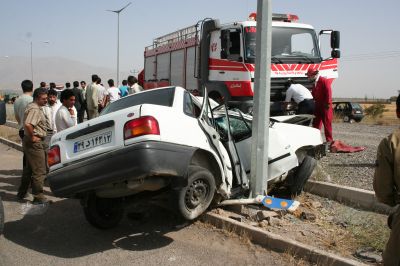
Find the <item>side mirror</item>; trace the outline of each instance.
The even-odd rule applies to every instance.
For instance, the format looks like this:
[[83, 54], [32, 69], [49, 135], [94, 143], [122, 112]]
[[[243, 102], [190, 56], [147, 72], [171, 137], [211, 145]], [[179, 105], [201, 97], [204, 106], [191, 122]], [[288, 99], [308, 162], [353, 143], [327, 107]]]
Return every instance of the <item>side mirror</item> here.
[[340, 47], [340, 32], [338, 31], [332, 31], [331, 34], [331, 48], [334, 49], [339, 49]]
[[335, 49], [331, 51], [331, 57], [334, 58], [340, 58], [341, 55], [340, 50], [337, 50]]
[[4, 125], [6, 122], [6, 106], [4, 101], [0, 101], [0, 125]]

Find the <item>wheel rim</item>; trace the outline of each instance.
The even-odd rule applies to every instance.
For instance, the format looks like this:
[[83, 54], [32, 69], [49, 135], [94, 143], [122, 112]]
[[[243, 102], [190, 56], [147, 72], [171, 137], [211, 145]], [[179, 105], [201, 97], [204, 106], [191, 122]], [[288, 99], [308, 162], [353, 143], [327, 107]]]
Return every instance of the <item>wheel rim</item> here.
[[349, 117], [348, 116], [344, 116], [344, 120], [343, 118], [344, 122], [348, 122], [349, 121]]
[[192, 183], [187, 190], [185, 194], [185, 203], [186, 207], [190, 210], [192, 210], [196, 208], [204, 203], [208, 197], [210, 190], [209, 184], [204, 180], [202, 179], [198, 179], [192, 182]]

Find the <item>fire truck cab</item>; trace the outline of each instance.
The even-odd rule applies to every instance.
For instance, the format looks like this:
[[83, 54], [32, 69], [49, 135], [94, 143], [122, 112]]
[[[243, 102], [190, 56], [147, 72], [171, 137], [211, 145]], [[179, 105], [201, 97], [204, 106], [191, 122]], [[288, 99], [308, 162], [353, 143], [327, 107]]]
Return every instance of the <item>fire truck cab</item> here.
[[[255, 68], [257, 23], [253, 12], [248, 21], [236, 22], [221, 25], [217, 19], [206, 19], [193, 26], [156, 38], [151, 46], [145, 49], [144, 89], [170, 85], [182, 86], [191, 91], [198, 91], [201, 96], [206, 86], [210, 97], [219, 102], [223, 101], [246, 112], [250, 111], [253, 104], [254, 72]], [[272, 24], [271, 67], [271, 115], [279, 115], [283, 112], [281, 103], [285, 97], [285, 89], [284, 85], [289, 78], [311, 89], [313, 85], [304, 75], [309, 68], [319, 69], [321, 75], [333, 81], [338, 76], [337, 67], [337, 60], [340, 56], [339, 45], [339, 32], [331, 30], [321, 31], [319, 35], [326, 34], [331, 34], [331, 57], [325, 59], [321, 57], [319, 37], [312, 26], [296, 22], [299, 18], [294, 15], [274, 14]]]

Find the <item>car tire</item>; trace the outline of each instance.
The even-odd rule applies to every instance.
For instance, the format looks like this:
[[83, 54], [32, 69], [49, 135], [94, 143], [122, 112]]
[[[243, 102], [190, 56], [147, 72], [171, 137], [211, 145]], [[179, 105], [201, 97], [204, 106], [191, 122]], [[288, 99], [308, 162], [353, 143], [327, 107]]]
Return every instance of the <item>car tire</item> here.
[[298, 167], [294, 173], [289, 179], [288, 186], [291, 196], [294, 197], [300, 195], [305, 185], [312, 173], [315, 167], [317, 162], [314, 158], [310, 156], [306, 156]]
[[85, 216], [88, 222], [95, 227], [101, 229], [109, 229], [117, 226], [122, 219], [124, 211], [121, 198], [99, 198], [94, 194], [90, 194], [87, 201], [83, 208]]
[[350, 117], [346, 115], [343, 117], [343, 122], [350, 122]]
[[0, 198], [0, 235], [2, 235], [4, 227], [4, 208], [1, 197]]
[[210, 171], [202, 167], [196, 166], [189, 166], [187, 176], [187, 185], [175, 191], [177, 205], [179, 213], [183, 218], [189, 220], [193, 220], [200, 216], [210, 205], [214, 197], [215, 190], [216, 188], [214, 176], [212, 175]]

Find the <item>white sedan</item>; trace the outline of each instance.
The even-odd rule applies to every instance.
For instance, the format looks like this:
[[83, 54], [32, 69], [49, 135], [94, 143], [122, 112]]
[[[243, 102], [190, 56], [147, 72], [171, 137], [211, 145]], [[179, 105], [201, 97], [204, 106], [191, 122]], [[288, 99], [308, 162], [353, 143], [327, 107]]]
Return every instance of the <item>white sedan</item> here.
[[[182, 87], [168, 87], [140, 92], [112, 103], [104, 109], [99, 117], [82, 123], [58, 133], [52, 137], [49, 158], [50, 172], [47, 179], [54, 194], [60, 197], [80, 198], [83, 205], [85, 216], [92, 225], [104, 229], [116, 226], [123, 216], [123, 199], [152, 192], [171, 190], [175, 196], [176, 210], [185, 218], [191, 220], [202, 214], [210, 205], [213, 199], [217, 202], [224, 199], [241, 198], [249, 192], [249, 183], [251, 144], [251, 117], [237, 111], [227, 110], [224, 105], [218, 106], [208, 99], [195, 97]], [[272, 118], [269, 127], [269, 158], [268, 162], [269, 170], [268, 183], [286, 183], [293, 195], [300, 193], [315, 165], [315, 158], [323, 149], [322, 141], [319, 129], [279, 122], [282, 118]]]

